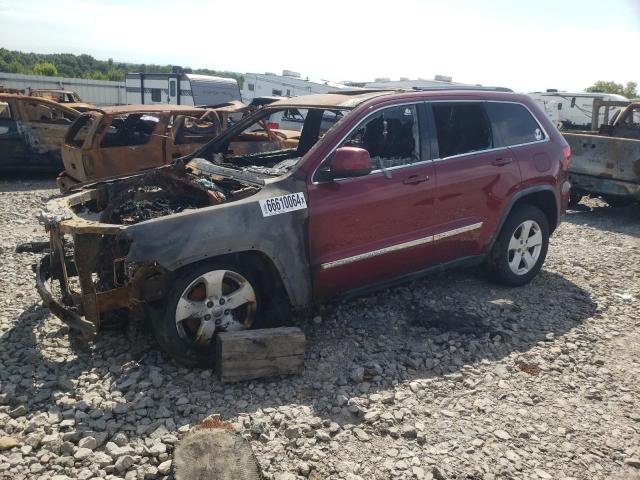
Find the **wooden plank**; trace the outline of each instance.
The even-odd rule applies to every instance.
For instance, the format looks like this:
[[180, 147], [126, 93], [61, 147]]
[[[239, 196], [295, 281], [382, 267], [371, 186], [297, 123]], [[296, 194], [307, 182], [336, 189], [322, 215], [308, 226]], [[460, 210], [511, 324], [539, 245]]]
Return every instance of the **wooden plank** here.
[[284, 327], [283, 328], [248, 330], [236, 332], [226, 332], [219, 334], [216, 338], [217, 373], [222, 382], [233, 382], [280, 375], [302, 374], [304, 366], [305, 338], [304, 333], [297, 327]]

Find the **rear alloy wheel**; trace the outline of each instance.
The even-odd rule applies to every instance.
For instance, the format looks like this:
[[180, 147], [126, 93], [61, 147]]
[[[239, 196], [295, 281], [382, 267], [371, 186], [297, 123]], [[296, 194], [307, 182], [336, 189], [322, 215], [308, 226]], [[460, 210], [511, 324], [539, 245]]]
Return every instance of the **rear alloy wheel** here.
[[547, 218], [542, 211], [532, 205], [520, 205], [510, 214], [501, 231], [495, 243], [490, 257], [489, 264], [493, 278], [500, 283], [510, 286], [519, 286], [530, 282], [540, 270], [546, 257], [549, 239], [549, 230]]
[[206, 264], [180, 276], [176, 281], [168, 299], [163, 317], [155, 322], [156, 337], [161, 346], [177, 360], [188, 366], [212, 367], [215, 359], [215, 335], [220, 332], [245, 330], [254, 327], [258, 311], [258, 291], [250, 273], [232, 266]]

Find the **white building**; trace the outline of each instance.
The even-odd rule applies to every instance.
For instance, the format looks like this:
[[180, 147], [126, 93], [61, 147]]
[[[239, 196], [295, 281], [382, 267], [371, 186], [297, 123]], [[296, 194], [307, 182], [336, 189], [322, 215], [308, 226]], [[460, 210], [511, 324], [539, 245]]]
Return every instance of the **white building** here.
[[115, 105], [126, 104], [125, 82], [101, 80], [93, 80], [77, 78], [57, 77], [8, 73], [0, 72], [0, 85], [21, 90], [36, 89], [56, 89], [71, 90], [77, 92], [84, 102], [98, 106]]
[[301, 77], [300, 73], [288, 70], [284, 70], [282, 75], [278, 75], [274, 73], [248, 73], [244, 75], [244, 83], [241, 91], [242, 101], [249, 104], [256, 97], [267, 97], [271, 96], [284, 97], [290, 97], [304, 95], [314, 93], [327, 93], [342, 90], [353, 90], [354, 88], [346, 85], [325, 80], [313, 80]]

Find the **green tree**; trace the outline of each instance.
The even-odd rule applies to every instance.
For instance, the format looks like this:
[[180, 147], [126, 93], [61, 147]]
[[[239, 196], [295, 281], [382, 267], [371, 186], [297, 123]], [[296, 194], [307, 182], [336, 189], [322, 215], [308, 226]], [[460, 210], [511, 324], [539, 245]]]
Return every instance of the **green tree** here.
[[627, 82], [626, 85], [619, 84], [613, 81], [598, 81], [586, 89], [587, 92], [609, 93], [622, 95], [628, 98], [634, 98], [638, 96], [637, 87], [637, 83], [632, 81]]
[[10, 73], [24, 73], [25, 69], [25, 67], [20, 63], [16, 60], [11, 60], [8, 65], [7, 70]]
[[115, 81], [123, 81], [125, 77], [125, 75], [123, 71], [118, 69], [112, 68], [110, 69], [109, 69], [106, 75], [108, 79], [108, 80]]
[[53, 76], [57, 76], [58, 72], [56, 67], [53, 63], [47, 62], [42, 62], [40, 63], [36, 63], [32, 68], [32, 73], [35, 75]]

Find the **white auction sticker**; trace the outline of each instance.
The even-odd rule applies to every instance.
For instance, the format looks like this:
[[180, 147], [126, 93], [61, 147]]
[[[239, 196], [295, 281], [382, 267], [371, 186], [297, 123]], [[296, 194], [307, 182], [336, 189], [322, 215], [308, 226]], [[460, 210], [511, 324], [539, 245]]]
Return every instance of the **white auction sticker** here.
[[299, 192], [298, 193], [294, 193], [271, 198], [259, 201], [260, 206], [264, 217], [271, 216], [297, 210], [307, 208], [306, 201], [303, 193]]

